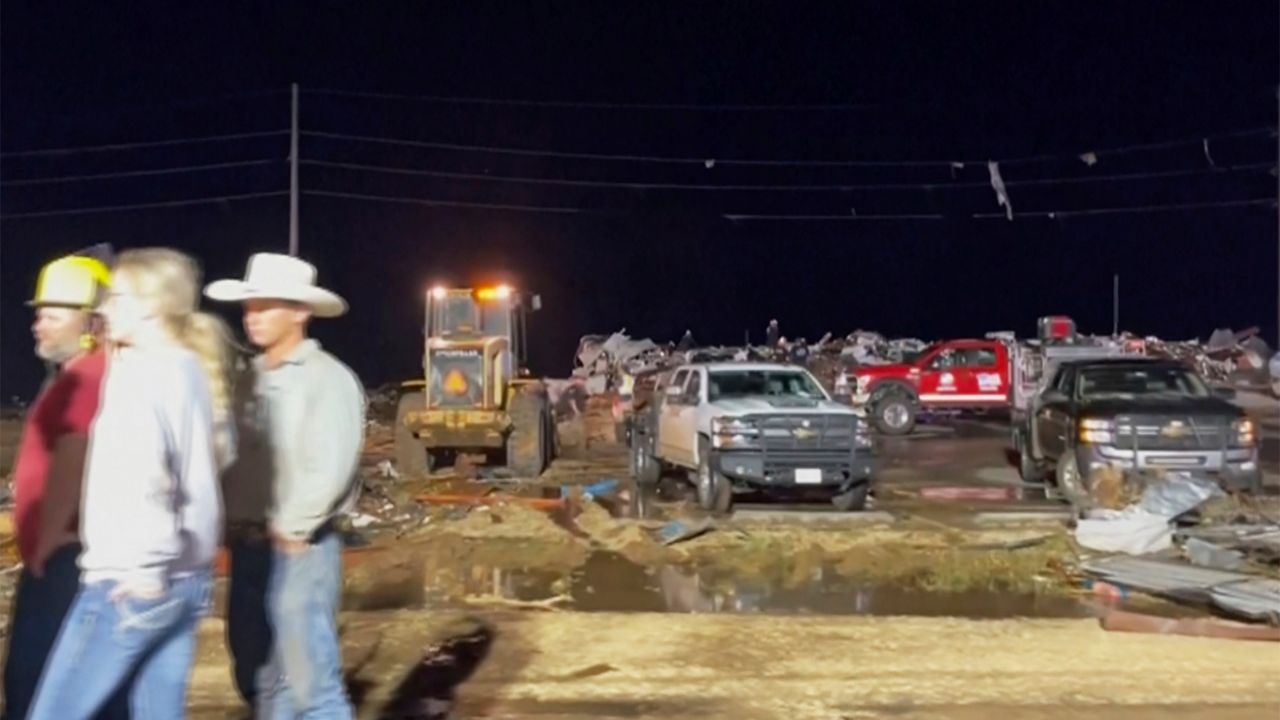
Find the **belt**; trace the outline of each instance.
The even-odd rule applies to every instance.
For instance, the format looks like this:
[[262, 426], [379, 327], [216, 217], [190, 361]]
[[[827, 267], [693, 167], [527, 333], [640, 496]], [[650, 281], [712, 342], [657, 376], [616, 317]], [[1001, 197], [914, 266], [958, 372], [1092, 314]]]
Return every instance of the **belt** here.
[[308, 543], [313, 544], [318, 543], [337, 531], [335, 522], [332, 518], [327, 520], [314, 530], [308, 538]]
[[228, 543], [235, 542], [252, 544], [268, 542], [270, 537], [266, 522], [242, 521], [228, 523], [226, 533], [226, 539]]
[[[271, 533], [267, 524], [262, 522], [254, 522], [236, 521], [228, 524], [225, 535], [227, 544], [234, 542], [252, 544], [271, 541]], [[338, 531], [334, 520], [330, 519], [318, 526], [307, 538], [307, 543], [312, 544], [318, 543]]]

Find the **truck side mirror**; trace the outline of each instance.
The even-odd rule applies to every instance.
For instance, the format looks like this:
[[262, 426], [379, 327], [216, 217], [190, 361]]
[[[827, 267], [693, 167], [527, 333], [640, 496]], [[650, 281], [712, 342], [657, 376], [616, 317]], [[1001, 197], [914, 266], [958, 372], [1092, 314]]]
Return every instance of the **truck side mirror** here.
[[672, 385], [665, 388], [664, 393], [668, 400], [676, 400], [684, 397], [684, 392], [681, 386]]
[[1043, 392], [1040, 399], [1045, 403], [1062, 403], [1067, 401], [1067, 395], [1058, 389], [1051, 389]]

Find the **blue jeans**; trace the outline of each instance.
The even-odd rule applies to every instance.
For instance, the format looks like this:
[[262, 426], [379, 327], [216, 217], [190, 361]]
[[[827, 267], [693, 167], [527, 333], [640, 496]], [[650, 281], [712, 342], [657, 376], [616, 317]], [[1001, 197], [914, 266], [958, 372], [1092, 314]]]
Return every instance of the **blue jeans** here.
[[256, 704], [258, 676], [270, 661], [273, 633], [268, 612], [268, 594], [274, 549], [265, 532], [261, 536], [238, 538], [229, 536], [228, 545], [230, 564], [227, 613], [227, 643], [233, 666], [233, 676], [240, 695], [251, 708]]
[[[6, 707], [0, 717], [16, 720], [24, 720], [30, 708], [41, 675], [65, 619], [79, 590], [80, 572], [76, 562], [81, 549], [80, 544], [69, 544], [57, 550], [47, 559], [42, 577], [38, 578], [25, 568], [20, 573], [13, 600], [4, 673], [4, 696]], [[98, 718], [128, 718], [127, 694], [121, 692]]]
[[268, 599], [269, 614], [274, 632], [274, 643], [271, 660], [259, 675], [256, 717], [260, 720], [349, 720], [354, 715], [345, 691], [336, 620], [342, 587], [341, 540], [337, 533], [329, 531], [296, 555], [274, 550]]
[[132, 682], [129, 692], [130, 716], [135, 720], [169, 720], [184, 717], [187, 682], [194, 654], [196, 624], [208, 605], [211, 582], [208, 572], [174, 580], [164, 594], [154, 600], [129, 597], [114, 600], [110, 598], [115, 582], [98, 582], [82, 587], [63, 626], [41, 679], [28, 720], [82, 720], [93, 717], [121, 689]]

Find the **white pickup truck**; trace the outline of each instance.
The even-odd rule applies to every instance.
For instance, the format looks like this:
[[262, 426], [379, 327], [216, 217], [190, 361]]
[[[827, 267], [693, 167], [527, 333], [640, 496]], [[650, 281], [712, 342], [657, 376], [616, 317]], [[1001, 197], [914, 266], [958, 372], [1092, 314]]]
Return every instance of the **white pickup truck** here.
[[731, 509], [734, 491], [826, 491], [840, 510], [864, 510], [874, 465], [871, 435], [865, 422], [850, 407], [834, 402], [808, 370], [794, 366], [764, 363], [712, 363], [687, 365], [670, 372], [658, 383], [649, 405], [636, 415], [630, 435], [633, 471], [642, 486], [656, 483], [665, 468], [687, 471], [697, 491], [699, 505], [714, 513], [726, 513]]

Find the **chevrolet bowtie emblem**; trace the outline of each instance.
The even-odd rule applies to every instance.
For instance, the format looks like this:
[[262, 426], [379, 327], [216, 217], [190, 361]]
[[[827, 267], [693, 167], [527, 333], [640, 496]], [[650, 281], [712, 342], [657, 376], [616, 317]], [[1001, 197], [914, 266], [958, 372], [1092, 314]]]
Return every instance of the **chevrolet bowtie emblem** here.
[[804, 427], [793, 429], [793, 436], [798, 439], [802, 440], [811, 439], [817, 436], [817, 431]]
[[1179, 438], [1185, 436], [1188, 432], [1187, 426], [1182, 421], [1172, 421], [1161, 428], [1160, 433], [1162, 436], [1173, 439]]

